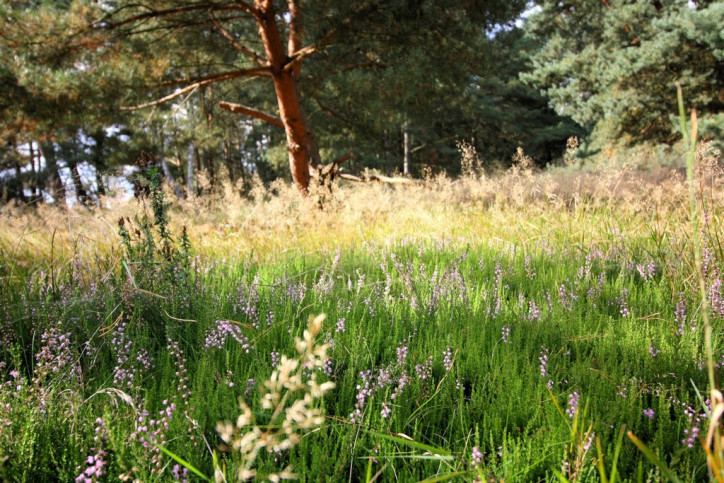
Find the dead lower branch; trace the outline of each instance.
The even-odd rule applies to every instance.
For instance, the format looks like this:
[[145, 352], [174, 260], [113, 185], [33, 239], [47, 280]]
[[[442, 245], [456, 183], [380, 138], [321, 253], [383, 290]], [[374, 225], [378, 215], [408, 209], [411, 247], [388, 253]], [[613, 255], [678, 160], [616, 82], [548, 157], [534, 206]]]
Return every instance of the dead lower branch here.
[[210, 75], [181, 89], [177, 90], [173, 93], [157, 100], [134, 106], [122, 106], [121, 111], [131, 111], [159, 105], [174, 99], [196, 89], [213, 83], [246, 76], [255, 77], [261, 77], [269, 75], [269, 68], [261, 68], [247, 69], [219, 74]]
[[284, 128], [283, 121], [278, 117], [253, 108], [246, 106], [224, 101], [219, 102], [219, 108], [239, 114], [243, 114], [264, 121], [280, 128]]

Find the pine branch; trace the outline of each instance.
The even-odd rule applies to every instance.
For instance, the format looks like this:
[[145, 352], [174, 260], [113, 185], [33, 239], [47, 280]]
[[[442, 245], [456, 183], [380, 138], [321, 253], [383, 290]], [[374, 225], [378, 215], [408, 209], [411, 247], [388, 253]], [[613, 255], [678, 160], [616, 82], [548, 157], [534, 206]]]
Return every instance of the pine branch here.
[[211, 15], [213, 24], [216, 28], [231, 44], [234, 49], [242, 53], [261, 66], [267, 67], [269, 64], [266, 60], [261, 57], [261, 55], [251, 49], [244, 46], [214, 17], [212, 11]]
[[183, 88], [178, 90], [171, 94], [157, 100], [142, 104], [133, 106], [122, 106], [121, 111], [131, 111], [159, 105], [174, 99], [183, 95], [200, 87], [222, 81], [247, 76], [254, 76], [259, 77], [268, 75], [268, 68], [256, 68], [254, 69], [248, 69], [207, 76]]
[[221, 101], [218, 106], [222, 109], [239, 114], [243, 114], [266, 122], [278, 127], [284, 128], [284, 124], [280, 118], [250, 107], [223, 101]]

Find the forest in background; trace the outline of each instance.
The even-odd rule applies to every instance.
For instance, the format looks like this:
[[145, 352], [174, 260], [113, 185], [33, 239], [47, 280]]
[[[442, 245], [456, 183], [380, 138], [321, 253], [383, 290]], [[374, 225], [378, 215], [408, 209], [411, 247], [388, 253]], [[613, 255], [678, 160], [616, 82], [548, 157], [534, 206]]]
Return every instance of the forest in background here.
[[305, 125], [317, 150], [305, 156], [318, 166], [352, 155], [343, 168], [358, 174], [367, 169], [416, 177], [426, 172], [460, 171], [459, 143], [463, 140], [475, 148], [486, 168], [507, 165], [519, 146], [541, 167], [561, 160], [568, 137], [579, 137], [578, 157], [596, 156], [615, 148], [644, 147], [663, 154], [681, 137], [672, 116], [676, 111], [675, 83], [681, 83], [687, 103], [698, 111], [701, 138], [721, 141], [724, 124], [724, 2], [687, 0], [515, 1], [398, 0], [247, 2], [235, 0], [195, 1], [165, 0], [147, 4], [123, 1], [1, 1], [0, 6], [0, 186], [3, 200], [95, 203], [114, 189], [111, 180], [123, 175], [143, 152], [153, 156], [180, 198], [190, 193], [201, 197], [227, 178], [241, 191], [249, 188], [252, 175], [268, 181], [281, 177], [290, 179], [289, 145], [280, 119], [276, 78], [260, 34], [259, 11], [271, 12], [282, 43], [289, 42], [280, 73], [293, 77]]

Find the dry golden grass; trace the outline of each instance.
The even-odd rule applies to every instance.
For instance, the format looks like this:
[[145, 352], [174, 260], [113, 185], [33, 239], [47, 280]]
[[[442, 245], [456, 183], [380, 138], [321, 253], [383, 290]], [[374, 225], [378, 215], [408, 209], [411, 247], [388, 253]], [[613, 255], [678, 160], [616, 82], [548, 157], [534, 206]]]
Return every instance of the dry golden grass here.
[[[688, 217], [686, 177], [682, 170], [664, 168], [641, 171], [630, 166], [600, 167], [596, 172], [586, 172], [573, 168], [534, 172], [523, 152], [518, 153], [518, 163], [506, 172], [486, 176], [473, 154], [463, 151], [464, 176], [453, 180], [443, 175], [429, 178], [415, 187], [341, 182], [321, 210], [314, 195], [304, 200], [292, 186], [279, 181], [266, 188], [257, 181], [249, 198], [242, 198], [227, 182], [216, 194], [193, 200], [174, 202], [170, 211], [171, 229], [179, 234], [183, 225], [188, 227], [194, 251], [203, 255], [242, 259], [252, 254], [259, 260], [291, 252], [303, 254], [360, 244], [365, 241], [382, 241], [410, 236], [421, 238], [460, 237], [478, 240], [496, 240], [526, 245], [541, 240], [586, 244], [609, 237], [612, 229], [634, 233], [642, 229], [668, 232], [683, 237]], [[27, 208], [6, 206], [0, 214], [0, 255], [26, 268], [44, 266], [51, 260], [67, 263], [74, 255], [83, 260], [93, 260], [101, 253], [119, 254], [117, 219], [122, 216], [132, 216], [139, 211], [138, 202], [106, 201], [111, 208], [67, 211], [43, 205]], [[715, 216], [724, 199], [720, 185], [719, 154], [704, 144], [700, 147], [698, 181], [706, 200], [705, 211], [713, 211]]]

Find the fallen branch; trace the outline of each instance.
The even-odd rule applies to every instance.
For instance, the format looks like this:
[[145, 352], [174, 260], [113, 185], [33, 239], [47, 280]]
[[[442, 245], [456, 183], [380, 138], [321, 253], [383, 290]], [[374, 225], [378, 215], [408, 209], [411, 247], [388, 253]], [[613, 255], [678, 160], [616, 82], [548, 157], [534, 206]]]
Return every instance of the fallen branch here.
[[382, 175], [375, 175], [377, 174], [358, 176], [346, 173], [339, 173], [335, 176], [350, 181], [366, 183], [369, 182], [377, 182], [389, 184], [414, 185], [419, 185], [420, 181], [409, 178], [395, 178]]

